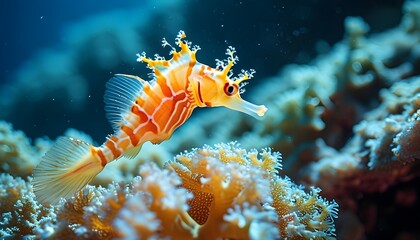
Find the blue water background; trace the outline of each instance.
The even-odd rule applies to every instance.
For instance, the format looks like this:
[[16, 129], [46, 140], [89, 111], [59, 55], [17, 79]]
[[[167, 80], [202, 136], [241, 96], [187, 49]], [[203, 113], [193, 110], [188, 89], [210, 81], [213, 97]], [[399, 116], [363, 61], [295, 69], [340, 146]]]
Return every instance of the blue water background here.
[[60, 0], [56, 1], [48, 0], [2, 0], [0, 3], [0, 31], [2, 35], [0, 45], [1, 62], [0, 69], [0, 82], [10, 81], [10, 74], [23, 63], [26, 59], [30, 58], [41, 49], [46, 48], [54, 48], [60, 43], [63, 31], [69, 23], [76, 22], [93, 15], [119, 9], [126, 9], [132, 7], [136, 7], [140, 4], [146, 5], [145, 0], [133, 0], [113, 1], [107, 0], [71, 1], [66, 1]]
[[[179, 1], [179, 7], [186, 9], [183, 22], [177, 22], [172, 13], [173, 9], [169, 9], [151, 22], [149, 31], [160, 38], [155, 38], [149, 55], [159, 51], [161, 36], [171, 41], [179, 29], [183, 29], [192, 37], [191, 41], [204, 49], [200, 53], [200, 62], [213, 64], [215, 58], [222, 58], [227, 45], [235, 45], [240, 59], [240, 68], [253, 68], [257, 70], [257, 80], [276, 74], [287, 63], [307, 63], [322, 51], [327, 52], [330, 46], [342, 39], [344, 32], [343, 22], [346, 16], [361, 16], [369, 23], [373, 32], [394, 26], [399, 22], [402, 0], [384, 0], [368, 1], [362, 0], [342, 1], [332, 0], [244, 1], [205, 1], [193, 0], [191, 1]], [[96, 15], [118, 10], [141, 8], [153, 14], [159, 1], [135, 0], [114, 1], [106, 0], [73, 1], [21, 0], [2, 0], [0, 4], [0, 89], [3, 84], [12, 82], [16, 73], [28, 60], [35, 58], [40, 51], [47, 49], [59, 49], [69, 25], [75, 25], [79, 22]], [[65, 128], [72, 127], [86, 131], [100, 142], [111, 131], [103, 112], [97, 111], [91, 116], [81, 119], [82, 113], [60, 112], [52, 102], [50, 106], [45, 106], [47, 110], [39, 111], [40, 116], [36, 116], [36, 111], [30, 117], [19, 115], [19, 109], [4, 118], [14, 124], [15, 128], [24, 130], [30, 137], [48, 136], [53, 138], [62, 133]], [[160, 25], [160, 21], [174, 21], [174, 25], [179, 28], [169, 30]], [[95, 97], [102, 98], [104, 88], [97, 88], [98, 93], [90, 93]], [[27, 107], [40, 108], [28, 102]], [[96, 106], [103, 101], [101, 100], [93, 100]], [[59, 114], [58, 118], [51, 117]], [[50, 113], [50, 117], [43, 117]], [[85, 109], [93, 109], [89, 106]], [[97, 107], [103, 109], [103, 105]]]

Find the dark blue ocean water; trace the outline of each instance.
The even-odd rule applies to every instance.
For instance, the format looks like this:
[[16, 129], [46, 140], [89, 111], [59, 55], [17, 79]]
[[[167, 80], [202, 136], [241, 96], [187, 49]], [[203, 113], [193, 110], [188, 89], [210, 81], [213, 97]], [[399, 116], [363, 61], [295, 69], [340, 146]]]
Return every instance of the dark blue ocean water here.
[[10, 81], [10, 74], [23, 63], [26, 59], [30, 58], [42, 48], [52, 48], [58, 45], [61, 39], [61, 35], [63, 30], [67, 24], [78, 21], [91, 15], [97, 14], [118, 9], [124, 9], [137, 6], [141, 4], [146, 4], [144, 0], [103, 1], [99, 0], [79, 1], [65, 1], [37, 0], [33, 1], [27, 0], [2, 0], [0, 3], [0, 29], [1, 33], [0, 50], [1, 61], [0, 68], [0, 82]]

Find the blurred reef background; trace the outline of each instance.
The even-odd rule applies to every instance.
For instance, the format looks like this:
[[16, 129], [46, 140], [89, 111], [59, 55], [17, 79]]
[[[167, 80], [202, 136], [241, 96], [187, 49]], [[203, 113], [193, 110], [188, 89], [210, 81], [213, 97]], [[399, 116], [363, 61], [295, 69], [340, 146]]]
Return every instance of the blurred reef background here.
[[[420, 0], [351, 1], [118, 1], [91, 1], [87, 3], [36, 1], [30, 3], [6, 0], [0, 3], [0, 25], [2, 34], [0, 49], [0, 159], [0, 207], [3, 220], [0, 224], [0, 237], [61, 238], [77, 237], [94, 238], [128, 238], [134, 235], [146, 237], [202, 238], [210, 233], [229, 239], [317, 238], [360, 239], [419, 239], [420, 127]], [[167, 141], [159, 145], [145, 145], [137, 159], [130, 162], [117, 161], [109, 166], [83, 191], [60, 205], [46, 208], [35, 201], [30, 184], [32, 170], [57, 137], [63, 135], [101, 144], [112, 129], [105, 117], [103, 97], [107, 80], [115, 73], [126, 73], [148, 78], [149, 69], [136, 61], [136, 52], [167, 56], [168, 49], [161, 48], [161, 38], [172, 40], [181, 29], [187, 33], [187, 39], [200, 46], [198, 61], [213, 66], [216, 59], [224, 58], [225, 49], [230, 45], [235, 47], [240, 60], [233, 70], [236, 75], [242, 69], [256, 69], [255, 79], [251, 80], [244, 98], [268, 106], [268, 112], [261, 121], [227, 109], [205, 109], [198, 111]], [[222, 175], [236, 184], [236, 188], [222, 188]], [[184, 224], [182, 230], [170, 228], [180, 215]], [[206, 187], [199, 181], [193, 176], [199, 176], [209, 183]], [[231, 198], [223, 200], [225, 191]], [[199, 164], [207, 166], [206, 171]]]
[[1, 118], [11, 122], [32, 138], [47, 136], [54, 138], [70, 127], [85, 131], [100, 143], [112, 130], [104, 116], [103, 97], [106, 82], [114, 73], [131, 73], [147, 78], [148, 68], [136, 62], [136, 53], [143, 51], [150, 54], [168, 55], [167, 50], [161, 48], [161, 38], [173, 39], [180, 30], [184, 30], [190, 39], [203, 49], [198, 56], [201, 62], [211, 64], [224, 56], [225, 49], [230, 45], [236, 47], [240, 60], [236, 70], [254, 68], [258, 73], [249, 87], [250, 93], [254, 84], [278, 73], [284, 65], [294, 63], [309, 63], [318, 54], [327, 52], [333, 44], [341, 40], [344, 34], [344, 19], [348, 16], [360, 16], [368, 22], [373, 32], [396, 26], [401, 18], [401, 1], [344, 1], [340, 4], [333, 1], [275, 1], [264, 3], [249, 1], [229, 2], [215, 1], [124, 1], [116, 3], [99, 1], [80, 4], [39, 0], [31, 3], [5, 0], [1, 2], [2, 29], [1, 60]]

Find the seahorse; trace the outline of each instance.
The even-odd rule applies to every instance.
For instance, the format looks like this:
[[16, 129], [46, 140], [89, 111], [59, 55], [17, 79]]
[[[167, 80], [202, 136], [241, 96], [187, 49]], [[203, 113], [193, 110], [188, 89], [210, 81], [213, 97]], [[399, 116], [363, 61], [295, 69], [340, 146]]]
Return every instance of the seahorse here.
[[60, 137], [53, 146], [45, 155], [33, 172], [33, 189], [38, 201], [44, 204], [57, 204], [61, 198], [67, 198], [84, 187], [112, 161], [123, 158], [131, 159], [137, 156], [144, 142], [148, 141], [157, 144], [170, 138], [173, 132], [189, 118], [196, 107], [215, 107], [222, 106], [246, 113], [255, 117], [263, 116], [267, 110], [265, 106], [252, 104], [242, 99], [240, 95], [243, 91], [244, 81], [250, 79], [255, 71], [242, 71], [237, 77], [233, 77], [230, 71], [232, 67], [238, 60], [233, 47], [227, 48], [228, 59], [221, 61], [217, 59], [216, 68], [197, 62], [196, 53], [200, 48], [185, 40], [186, 33], [181, 30], [174, 41], [180, 49], [179, 52], [163, 38], [162, 45], [170, 47], [172, 57], [169, 61], [158, 55], [153, 59], [146, 57], [145, 53], [137, 54], [137, 61], [146, 63], [153, 73], [153, 80], [146, 81], [136, 76], [121, 74], [117, 74], [108, 81], [104, 98], [107, 117], [113, 127], [114, 131], [101, 146], [97, 147], [73, 138]]

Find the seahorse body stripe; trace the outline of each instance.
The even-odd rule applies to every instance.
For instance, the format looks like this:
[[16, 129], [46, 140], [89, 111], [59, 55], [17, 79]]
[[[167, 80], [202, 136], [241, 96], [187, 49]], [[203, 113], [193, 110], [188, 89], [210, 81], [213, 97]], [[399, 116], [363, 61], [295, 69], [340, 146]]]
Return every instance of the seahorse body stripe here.
[[[121, 155], [127, 148], [139, 145], [146, 141], [150, 141], [153, 143], [158, 143], [170, 137], [173, 131], [183, 123], [190, 116], [195, 105], [191, 103], [185, 90], [189, 83], [188, 79], [191, 75], [194, 64], [187, 63], [176, 67], [179, 72], [159, 76], [153, 84], [144, 84], [143, 93], [136, 100], [137, 104], [134, 103], [129, 114], [136, 116], [134, 118], [126, 117], [126, 119], [132, 119], [128, 125], [121, 125], [121, 131], [110, 137], [101, 148], [103, 149], [107, 148], [107, 153], [113, 153], [106, 155], [108, 162], [113, 160]], [[130, 140], [130, 144], [120, 144], [119, 141], [125, 140], [124, 135], [128, 136]], [[179, 73], [184, 71], [184, 75]], [[175, 79], [169, 77], [177, 77]]]

